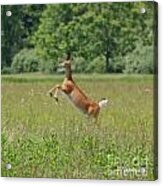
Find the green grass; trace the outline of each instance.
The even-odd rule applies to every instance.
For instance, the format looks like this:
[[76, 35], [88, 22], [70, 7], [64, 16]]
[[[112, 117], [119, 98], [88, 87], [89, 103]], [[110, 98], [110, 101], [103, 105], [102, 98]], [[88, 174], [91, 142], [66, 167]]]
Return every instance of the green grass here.
[[[97, 124], [87, 119], [79, 112], [72, 107], [66, 99], [61, 96], [60, 97], [58, 106], [54, 100], [46, 95], [47, 91], [54, 85], [63, 81], [63, 75], [57, 76], [26, 74], [28, 75], [18, 75], [2, 76], [2, 176], [29, 177], [77, 178], [96, 179], [128, 179], [151, 180], [155, 179], [154, 174], [154, 167], [153, 114], [153, 80], [152, 76], [140, 75], [132, 75], [128, 76], [120, 75], [86, 75], [74, 76], [77, 82], [91, 98], [98, 100], [103, 97], [109, 97], [109, 106], [102, 110]], [[9, 171], [5, 167], [6, 163], [11, 163], [12, 167]], [[147, 170], [144, 174], [140, 171], [144, 168]]]

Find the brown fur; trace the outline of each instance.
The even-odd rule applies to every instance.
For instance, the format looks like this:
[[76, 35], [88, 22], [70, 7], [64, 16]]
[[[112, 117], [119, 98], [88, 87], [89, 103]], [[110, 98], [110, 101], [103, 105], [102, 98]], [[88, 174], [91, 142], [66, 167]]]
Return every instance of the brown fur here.
[[61, 91], [66, 94], [76, 107], [82, 111], [89, 116], [91, 116], [97, 119], [100, 109], [99, 104], [96, 102], [88, 98], [81, 89], [77, 86], [72, 77], [71, 67], [70, 56], [63, 64], [64, 67], [66, 71], [66, 76], [62, 84], [63, 85], [57, 85], [50, 90], [49, 93], [52, 96], [58, 101], [58, 96], [57, 98], [58, 92], [59, 91]]

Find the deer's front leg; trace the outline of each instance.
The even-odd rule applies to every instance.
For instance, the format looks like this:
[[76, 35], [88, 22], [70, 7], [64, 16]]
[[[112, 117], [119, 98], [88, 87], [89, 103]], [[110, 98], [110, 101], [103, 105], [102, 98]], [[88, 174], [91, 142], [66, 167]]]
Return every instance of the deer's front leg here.
[[52, 98], [53, 96], [58, 103], [58, 93], [61, 89], [61, 86], [60, 85], [56, 85], [56, 86], [49, 90], [48, 93]]

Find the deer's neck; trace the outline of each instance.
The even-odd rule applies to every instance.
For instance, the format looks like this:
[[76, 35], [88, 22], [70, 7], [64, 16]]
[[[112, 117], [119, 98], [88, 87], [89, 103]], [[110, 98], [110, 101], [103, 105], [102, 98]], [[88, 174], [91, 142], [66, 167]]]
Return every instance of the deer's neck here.
[[71, 67], [67, 67], [69, 68], [66, 68], [66, 78], [72, 80], [72, 74]]

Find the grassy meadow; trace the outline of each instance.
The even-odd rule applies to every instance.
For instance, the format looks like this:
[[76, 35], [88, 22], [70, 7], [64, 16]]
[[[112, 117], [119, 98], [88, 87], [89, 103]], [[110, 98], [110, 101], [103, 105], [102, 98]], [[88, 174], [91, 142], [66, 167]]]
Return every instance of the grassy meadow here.
[[[153, 116], [153, 76], [147, 75], [73, 75], [77, 83], [90, 98], [97, 100], [104, 97], [109, 98], [109, 105], [100, 112], [98, 123], [94, 123], [72, 107], [70, 103], [63, 97], [59, 96], [59, 105], [53, 99], [47, 96], [47, 92], [54, 85], [62, 82], [64, 75], [53, 76], [51, 75], [27, 74], [25, 75], [6, 75], [2, 76], [2, 94], [1, 98], [2, 106], [2, 176], [7, 177], [37, 177], [60, 178], [106, 179], [129, 179], [150, 180], [154, 179], [154, 165]], [[12, 166], [10, 170], [6, 170], [6, 163], [10, 163]]]

